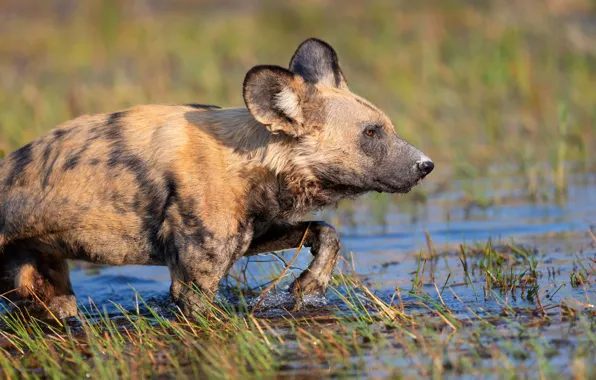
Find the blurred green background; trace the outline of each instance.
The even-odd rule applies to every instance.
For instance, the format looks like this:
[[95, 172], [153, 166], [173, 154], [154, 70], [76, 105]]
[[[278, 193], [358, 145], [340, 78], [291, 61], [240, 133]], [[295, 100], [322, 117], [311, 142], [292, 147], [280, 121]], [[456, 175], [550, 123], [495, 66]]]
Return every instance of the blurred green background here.
[[552, 182], [564, 189], [567, 172], [594, 170], [594, 153], [596, 109], [596, 4], [587, 0], [464, 1], [460, 0], [394, 1], [270, 1], [44, 0], [1, 0], [0, 5], [0, 149], [7, 154], [60, 123], [81, 114], [109, 112], [133, 105], [147, 103], [203, 103], [231, 106], [243, 105], [241, 87], [245, 72], [258, 63], [287, 65], [296, 46], [311, 35], [325, 40], [335, 46], [351, 89], [387, 111], [400, 135], [434, 158], [438, 168], [428, 180], [438, 186], [455, 178], [473, 178], [486, 175], [520, 175], [527, 180], [529, 195], [538, 196], [541, 185]]

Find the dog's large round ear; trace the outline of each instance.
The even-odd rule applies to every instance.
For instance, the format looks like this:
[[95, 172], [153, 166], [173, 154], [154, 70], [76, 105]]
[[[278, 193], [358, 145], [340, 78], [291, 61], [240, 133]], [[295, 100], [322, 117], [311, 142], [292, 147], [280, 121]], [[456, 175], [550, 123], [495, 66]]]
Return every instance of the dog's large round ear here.
[[305, 84], [302, 78], [286, 69], [276, 66], [263, 65], [252, 68], [246, 75], [243, 86], [243, 94], [245, 103], [252, 116], [259, 122], [263, 124], [273, 133], [283, 132], [288, 135], [296, 137], [305, 133], [303, 111], [300, 99]]
[[336, 52], [329, 44], [321, 40], [314, 38], [310, 38], [301, 43], [294, 54], [290, 62], [289, 69], [293, 72], [300, 75], [308, 82], [314, 84], [321, 84], [329, 87], [342, 88], [347, 88], [347, 84], [342, 72]]

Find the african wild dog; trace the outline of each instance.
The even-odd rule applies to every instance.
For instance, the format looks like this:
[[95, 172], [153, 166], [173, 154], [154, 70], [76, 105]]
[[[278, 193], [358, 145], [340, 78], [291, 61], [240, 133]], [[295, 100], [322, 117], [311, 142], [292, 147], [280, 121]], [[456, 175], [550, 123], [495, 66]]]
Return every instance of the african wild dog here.
[[[118, 265], [127, 264], [168, 265], [172, 277], [171, 294], [187, 314], [202, 304], [191, 285], [212, 296], [231, 265], [242, 256], [297, 247], [308, 225], [300, 217], [316, 209], [369, 191], [406, 193], [434, 168], [430, 159], [396, 135], [392, 123], [383, 112], [348, 89], [334, 50], [327, 43], [311, 38], [301, 44], [290, 61], [289, 70], [276, 66], [257, 66], [248, 71], [242, 88], [247, 109], [197, 105], [154, 105], [140, 106], [109, 114], [80, 117], [66, 123], [0, 161], [0, 259], [0, 294], [15, 289], [7, 296], [34, 309], [40, 300], [62, 318], [76, 313], [76, 302], [69, 278], [66, 259], [80, 259], [98, 263]], [[341, 242], [333, 227], [323, 222], [312, 222], [305, 243], [315, 257], [309, 267], [291, 286], [292, 292], [324, 292], [337, 261]]]

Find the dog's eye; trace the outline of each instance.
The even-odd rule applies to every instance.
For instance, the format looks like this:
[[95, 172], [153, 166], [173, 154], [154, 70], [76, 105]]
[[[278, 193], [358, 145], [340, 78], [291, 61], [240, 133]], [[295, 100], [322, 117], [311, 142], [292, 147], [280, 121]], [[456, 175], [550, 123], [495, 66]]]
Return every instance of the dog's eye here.
[[371, 137], [373, 137], [375, 135], [376, 131], [375, 129], [371, 128], [367, 128], [364, 132], [366, 136]]
[[375, 123], [366, 123], [363, 127], [362, 133], [367, 137], [371, 138], [373, 137], [377, 137], [383, 136], [382, 134], [383, 130], [383, 126], [381, 124]]

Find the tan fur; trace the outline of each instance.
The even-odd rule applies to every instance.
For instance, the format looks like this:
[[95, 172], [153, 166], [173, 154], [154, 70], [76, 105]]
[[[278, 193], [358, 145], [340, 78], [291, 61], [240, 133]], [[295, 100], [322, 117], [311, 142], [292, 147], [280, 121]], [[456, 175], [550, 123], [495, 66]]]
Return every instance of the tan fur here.
[[27, 263], [20, 268], [19, 272], [15, 278], [14, 288], [18, 290], [21, 296], [26, 297], [31, 295], [36, 292], [36, 287], [38, 287], [37, 292], [44, 293], [44, 289], [37, 286], [39, 282], [39, 275], [35, 267], [31, 264]]
[[17, 289], [22, 297], [28, 297], [33, 296], [43, 301], [51, 300], [57, 294], [64, 294], [69, 291], [70, 285], [67, 278], [59, 271], [66, 268], [43, 268], [50, 274], [47, 277], [40, 273], [39, 268], [33, 263], [28, 263], [22, 264], [15, 278], [14, 288]]

